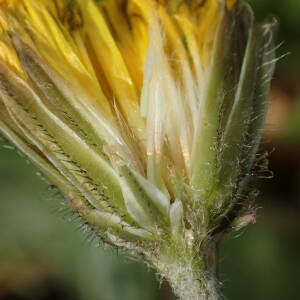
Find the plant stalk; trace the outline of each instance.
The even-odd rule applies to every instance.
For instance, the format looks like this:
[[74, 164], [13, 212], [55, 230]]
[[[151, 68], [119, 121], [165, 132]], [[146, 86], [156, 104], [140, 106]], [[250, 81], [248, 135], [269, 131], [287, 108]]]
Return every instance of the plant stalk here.
[[[217, 276], [217, 250], [215, 244], [210, 244], [205, 249], [205, 251], [198, 252], [198, 254], [192, 249], [184, 249], [173, 251], [168, 251], [166, 255], [161, 255], [159, 259], [155, 264], [155, 266], [158, 271], [169, 283], [172, 288], [175, 295], [181, 300], [220, 300], [221, 298], [219, 292]], [[172, 252], [173, 255], [169, 253]]]

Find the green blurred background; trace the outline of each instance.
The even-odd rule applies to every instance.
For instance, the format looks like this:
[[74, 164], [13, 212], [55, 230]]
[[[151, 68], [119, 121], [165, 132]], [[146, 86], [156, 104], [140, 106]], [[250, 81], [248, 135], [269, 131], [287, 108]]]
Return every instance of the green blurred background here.
[[[167, 285], [158, 283], [153, 272], [143, 265], [129, 261], [114, 250], [105, 247], [87, 230], [60, 204], [61, 200], [36, 173], [34, 169], [14, 150], [3, 142], [0, 152], [0, 300], [7, 300], [66, 300], [70, 299], [75, 300], [163, 300], [174, 299]], [[278, 35], [278, 44], [282, 42], [277, 55], [287, 55], [279, 61], [272, 88], [272, 103], [264, 136], [263, 149], [270, 152], [270, 169], [275, 173], [273, 178], [260, 180], [259, 184], [261, 193], [257, 200], [258, 214], [258, 222], [225, 242], [221, 250], [221, 261], [220, 278], [223, 283], [223, 293], [228, 300], [300, 300], [300, 111], [300, 0], [248, 0], [253, 6], [259, 19], [271, 13], [280, 19], [280, 29]]]

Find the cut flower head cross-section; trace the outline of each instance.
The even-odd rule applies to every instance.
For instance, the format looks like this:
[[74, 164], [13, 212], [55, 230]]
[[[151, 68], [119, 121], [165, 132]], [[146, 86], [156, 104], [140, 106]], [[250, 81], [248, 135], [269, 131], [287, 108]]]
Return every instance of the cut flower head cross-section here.
[[[188, 298], [195, 289], [202, 300], [211, 271], [207, 266], [213, 257], [212, 246], [226, 233], [234, 230], [249, 211], [252, 189], [249, 185], [254, 176], [258, 149], [268, 103], [269, 85], [274, 67], [273, 20], [258, 25], [249, 6], [233, 0], [44, 0], [0, 0], [0, 133], [19, 149], [64, 196], [85, 223], [95, 230], [103, 240], [145, 261], [170, 280], [177, 294]], [[196, 281], [198, 286], [188, 290], [184, 289], [182, 282]], [[175, 265], [187, 274], [179, 280], [174, 273]]]

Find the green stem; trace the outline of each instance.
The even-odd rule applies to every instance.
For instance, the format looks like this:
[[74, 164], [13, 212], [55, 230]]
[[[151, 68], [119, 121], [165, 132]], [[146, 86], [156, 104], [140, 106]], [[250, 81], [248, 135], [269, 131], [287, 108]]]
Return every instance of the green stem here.
[[217, 287], [216, 279], [207, 275], [205, 271], [201, 270], [192, 270], [189, 267], [185, 268], [181, 268], [179, 272], [176, 268], [169, 278], [169, 282], [174, 291], [174, 293], [178, 296], [180, 300], [218, 300], [220, 299]]
[[193, 249], [177, 249], [177, 251], [172, 253], [177, 253], [177, 255], [170, 255], [170, 249], [165, 256], [161, 255], [159, 259], [155, 264], [158, 271], [169, 283], [173, 290], [176, 296], [178, 296], [180, 300], [219, 300], [220, 298], [218, 287], [218, 282], [216, 278], [217, 255], [215, 244], [211, 244], [208, 248], [207, 246], [204, 253], [195, 257]]

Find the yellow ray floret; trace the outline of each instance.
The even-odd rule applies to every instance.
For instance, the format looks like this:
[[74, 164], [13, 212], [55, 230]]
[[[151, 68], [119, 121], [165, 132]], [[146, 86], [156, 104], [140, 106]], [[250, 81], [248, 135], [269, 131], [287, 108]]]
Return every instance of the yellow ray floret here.
[[[105, 148], [106, 153], [118, 152], [115, 156], [129, 159], [134, 166], [140, 165], [139, 170], [148, 174], [148, 178], [164, 190], [165, 170], [170, 162], [179, 170], [188, 173], [195, 132], [197, 125], [201, 99], [210, 69], [212, 53], [218, 28], [227, 11], [234, 8], [235, 0], [160, 0], [98, 0], [1, 0], [0, 5], [0, 61], [20, 77], [32, 85], [40, 78], [28, 73], [32, 73], [29, 60], [36, 54], [35, 63], [42, 66], [43, 71], [49, 76], [55, 78], [54, 83], [67, 94], [66, 99], [84, 120], [91, 123], [93, 128], [111, 148]], [[138, 157], [140, 162], [134, 161], [133, 157]], [[24, 51], [27, 46], [32, 50]]]

